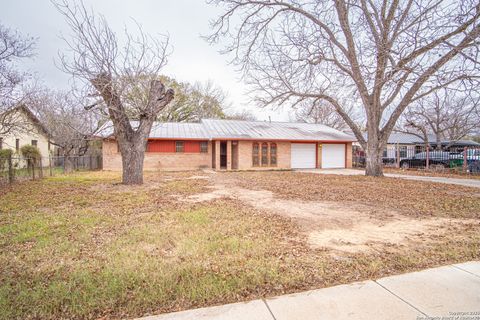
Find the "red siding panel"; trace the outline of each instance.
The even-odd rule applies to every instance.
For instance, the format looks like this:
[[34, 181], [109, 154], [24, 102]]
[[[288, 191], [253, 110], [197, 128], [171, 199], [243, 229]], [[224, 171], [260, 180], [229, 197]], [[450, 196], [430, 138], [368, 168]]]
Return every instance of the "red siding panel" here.
[[147, 152], [175, 152], [175, 141], [168, 140], [162, 141], [164, 140], [149, 140], [147, 144]]
[[198, 141], [185, 141], [184, 144], [184, 152], [187, 153], [200, 153], [200, 142]]

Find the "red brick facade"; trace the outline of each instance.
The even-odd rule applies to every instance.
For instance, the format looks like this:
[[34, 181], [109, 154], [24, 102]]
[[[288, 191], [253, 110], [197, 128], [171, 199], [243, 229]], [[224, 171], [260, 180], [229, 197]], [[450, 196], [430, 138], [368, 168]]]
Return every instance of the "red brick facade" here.
[[[168, 171], [195, 170], [203, 168], [250, 170], [264, 170], [291, 169], [291, 142], [287, 141], [184, 141], [178, 144], [173, 140], [157, 140], [153, 139], [148, 141], [145, 155], [144, 170], [163, 170]], [[122, 166], [121, 158], [115, 140], [103, 140], [103, 170], [121, 170]], [[352, 168], [352, 142], [347, 142], [346, 147], [346, 168]], [[258, 143], [259, 149], [259, 163], [254, 163], [254, 143]], [[317, 167], [321, 169], [321, 142], [318, 142]], [[222, 143], [226, 151], [223, 156], [220, 151]], [[224, 160], [222, 167], [222, 156]]]

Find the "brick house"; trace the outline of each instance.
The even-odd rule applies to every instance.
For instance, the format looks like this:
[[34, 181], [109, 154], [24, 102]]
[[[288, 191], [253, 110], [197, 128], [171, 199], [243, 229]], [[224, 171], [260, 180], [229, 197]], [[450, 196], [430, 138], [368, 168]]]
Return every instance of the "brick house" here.
[[[202, 168], [209, 168], [219, 170], [260, 170], [310, 168], [350, 168], [352, 164], [352, 143], [355, 138], [338, 130], [319, 124], [230, 120], [219, 120], [205, 119], [198, 123], [162, 123], [158, 122], [154, 124], [147, 142], [144, 164], [144, 170], [192, 170]], [[121, 170], [121, 158], [114, 135], [111, 123], [107, 123], [99, 131], [97, 135], [102, 138], [103, 170]]]

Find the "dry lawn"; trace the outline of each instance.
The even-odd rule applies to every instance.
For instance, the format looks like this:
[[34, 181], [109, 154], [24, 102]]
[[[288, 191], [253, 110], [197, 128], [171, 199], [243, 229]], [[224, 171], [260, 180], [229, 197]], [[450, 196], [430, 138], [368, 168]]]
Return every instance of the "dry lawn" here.
[[119, 174], [104, 172], [74, 174], [19, 184], [0, 193], [0, 319], [112, 319], [145, 315], [256, 298], [378, 277], [449, 263], [478, 259], [480, 255], [480, 194], [476, 189], [403, 180], [304, 174], [291, 172], [183, 173], [147, 173], [145, 185], [132, 187], [118, 184]]

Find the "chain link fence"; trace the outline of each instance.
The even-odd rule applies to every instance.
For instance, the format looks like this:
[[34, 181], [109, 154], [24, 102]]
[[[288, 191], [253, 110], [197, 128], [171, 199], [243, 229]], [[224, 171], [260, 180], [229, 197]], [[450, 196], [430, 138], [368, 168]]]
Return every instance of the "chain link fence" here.
[[97, 155], [93, 156], [88, 155], [86, 156], [58, 156], [44, 157], [37, 159], [28, 158], [19, 156], [0, 157], [0, 186], [13, 183], [17, 181], [30, 180], [34, 180], [49, 176], [54, 176], [75, 171], [81, 171], [102, 170], [102, 157]]
[[[437, 150], [423, 146], [406, 146], [396, 145], [394, 146], [389, 146], [384, 150], [382, 160], [385, 168], [400, 168], [406, 170], [420, 170], [440, 172], [464, 174], [480, 175], [480, 147], [470, 147], [450, 148], [448, 150]], [[359, 148], [353, 150], [353, 156], [352, 163], [354, 167], [360, 168], [364, 168], [366, 164], [365, 152]]]

